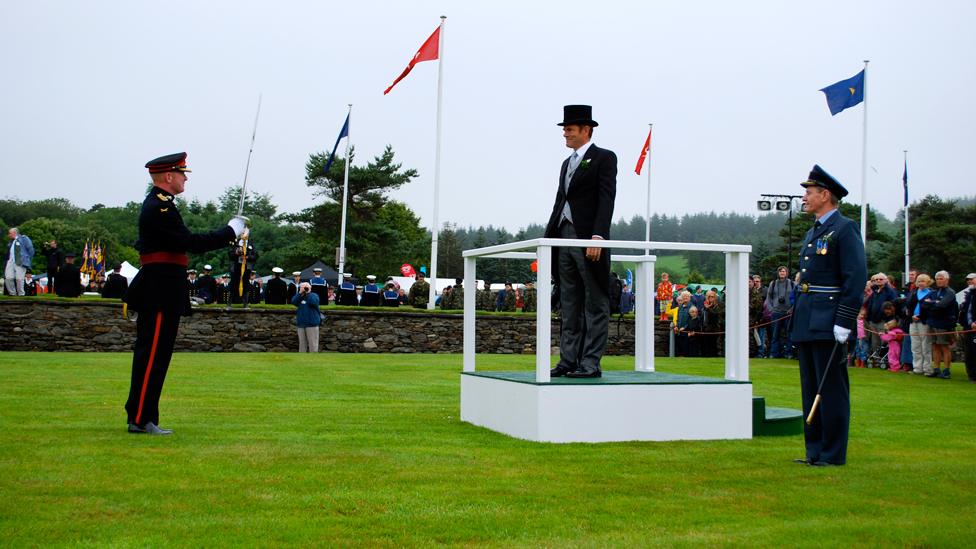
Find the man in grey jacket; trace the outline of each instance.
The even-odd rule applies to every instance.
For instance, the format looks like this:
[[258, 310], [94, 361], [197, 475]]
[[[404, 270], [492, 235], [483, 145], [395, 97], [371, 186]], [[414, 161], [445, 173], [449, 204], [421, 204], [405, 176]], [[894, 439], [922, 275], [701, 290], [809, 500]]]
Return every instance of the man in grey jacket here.
[[790, 297], [795, 285], [788, 275], [788, 269], [784, 266], [780, 266], [777, 271], [778, 275], [770, 284], [767, 291], [766, 304], [771, 311], [772, 327], [769, 358], [792, 358], [792, 347], [789, 342], [788, 331], [788, 316], [791, 308]]

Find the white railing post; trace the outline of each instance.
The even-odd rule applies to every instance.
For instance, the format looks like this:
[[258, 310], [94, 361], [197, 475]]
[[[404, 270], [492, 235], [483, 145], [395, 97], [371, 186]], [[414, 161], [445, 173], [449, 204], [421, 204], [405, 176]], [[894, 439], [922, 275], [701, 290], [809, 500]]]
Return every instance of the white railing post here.
[[637, 261], [635, 277], [636, 284], [635, 337], [635, 370], [650, 372], [655, 371], [654, 357], [655, 353], [655, 341], [654, 330], [655, 326], [654, 313], [654, 307], [655, 291], [653, 283], [654, 279], [654, 260]]
[[477, 293], [476, 266], [476, 257], [465, 257], [464, 262], [464, 281], [463, 285], [465, 290], [463, 308], [463, 372], [475, 372], [476, 341], [476, 314], [475, 305]]
[[725, 378], [740, 381], [748, 381], [749, 369], [749, 338], [748, 315], [749, 298], [748, 281], [748, 260], [749, 254], [745, 252], [726, 252], [726, 278], [725, 329]]
[[550, 383], [551, 345], [551, 304], [552, 284], [551, 280], [552, 270], [552, 246], [537, 246], [537, 294], [536, 359], [536, 381], [540, 383]]

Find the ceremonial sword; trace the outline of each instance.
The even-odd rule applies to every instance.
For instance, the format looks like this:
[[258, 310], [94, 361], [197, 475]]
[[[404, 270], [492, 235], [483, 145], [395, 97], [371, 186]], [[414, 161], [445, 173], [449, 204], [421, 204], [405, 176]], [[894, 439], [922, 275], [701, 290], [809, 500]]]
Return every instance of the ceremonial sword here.
[[[259, 94], [259, 99], [256, 113], [245, 171], [237, 213], [238, 218], [242, 216], [246, 193], [246, 189], [250, 163], [254, 145], [260, 112], [261, 102], [263, 94]], [[238, 293], [243, 297], [243, 278], [246, 268], [247, 246], [247, 242], [249, 234], [245, 231], [242, 241], [242, 259]]]
[[[841, 342], [835, 341], [834, 345], [823, 374], [819, 382], [815, 399], [806, 420], [806, 425], [811, 425], [816, 412], [820, 404], [822, 397], [821, 393], [824, 382], [828, 374], [836, 352]], [[845, 350], [846, 348], [846, 341], [845, 343]]]

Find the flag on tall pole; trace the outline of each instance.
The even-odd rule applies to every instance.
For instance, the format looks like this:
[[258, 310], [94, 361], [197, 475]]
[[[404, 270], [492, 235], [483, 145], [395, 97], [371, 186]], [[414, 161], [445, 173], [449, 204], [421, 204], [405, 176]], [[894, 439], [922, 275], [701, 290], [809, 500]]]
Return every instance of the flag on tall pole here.
[[[650, 242], [651, 211], [651, 180], [650, 161], [649, 159], [652, 134], [653, 128], [653, 124], [649, 124], [649, 132], [638, 159], [635, 169], [636, 174], [640, 175], [645, 159], [648, 163], [647, 171], [648, 177], [646, 203], [646, 215], [645, 238], [646, 242]], [[644, 255], [649, 255], [651, 250], [647, 249]]]
[[440, 47], [440, 35], [443, 24], [443, 21], [421, 46], [403, 71], [384, 92], [384, 95], [388, 94], [393, 88], [398, 83], [411, 72], [416, 63], [439, 59]]
[[385, 96], [397, 83], [409, 74], [416, 63], [425, 61], [438, 60], [437, 100], [436, 121], [434, 182], [434, 196], [433, 217], [431, 227], [431, 259], [429, 276], [430, 280], [427, 308], [434, 309], [436, 292], [437, 274], [437, 258], [439, 223], [439, 196], [441, 152], [442, 105], [443, 85], [444, 47], [444, 28], [446, 16], [440, 16], [441, 23], [422, 45], [404, 70], [384, 92]]
[[346, 257], [345, 250], [346, 221], [347, 213], [348, 191], [348, 180], [350, 165], [350, 149], [349, 128], [352, 104], [347, 105], [349, 109], [346, 119], [335, 144], [333, 151], [325, 168], [326, 173], [335, 156], [336, 149], [340, 140], [347, 137], [346, 144], [345, 161], [343, 183], [342, 215], [341, 222], [340, 239], [338, 263], [339, 282], [341, 285], [342, 279], [342, 275], [345, 269], [345, 261]]
[[867, 80], [866, 73], [869, 61], [864, 59], [864, 69], [852, 77], [835, 83], [819, 90], [825, 94], [829, 110], [833, 116], [850, 107], [863, 103], [862, 164], [861, 211], [861, 221], [860, 225], [862, 240], [866, 247], [867, 241], [867, 215], [868, 211], [867, 188], [867, 105], [866, 84]]
[[910, 260], [909, 214], [908, 176], [907, 171], [907, 150], [904, 150], [904, 157], [903, 185], [904, 191], [904, 235], [905, 245], [904, 254], [905, 258], [904, 263], [904, 276], [903, 280], [907, 289], [909, 282]]

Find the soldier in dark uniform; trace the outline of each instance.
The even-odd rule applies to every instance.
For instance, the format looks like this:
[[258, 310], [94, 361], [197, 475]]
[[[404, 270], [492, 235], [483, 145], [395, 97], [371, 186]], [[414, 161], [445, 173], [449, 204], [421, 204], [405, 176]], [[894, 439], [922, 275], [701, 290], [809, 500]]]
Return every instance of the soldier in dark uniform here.
[[287, 290], [287, 302], [290, 303], [292, 298], [298, 293], [299, 286], [301, 283], [301, 271], [295, 271], [292, 273], [293, 281], [288, 283]]
[[351, 281], [351, 273], [342, 273], [341, 275], [343, 278], [339, 288], [339, 294], [337, 300], [337, 305], [352, 306], [358, 305], [358, 301], [356, 293], [356, 287]]
[[200, 253], [221, 248], [245, 232], [246, 217], [235, 217], [224, 227], [209, 233], [192, 234], [186, 227], [175, 204], [174, 197], [183, 192], [187, 178], [186, 153], [177, 153], [152, 160], [146, 164], [153, 181], [153, 187], [144, 201], [138, 222], [139, 238], [135, 246], [140, 253], [141, 268], [123, 298], [127, 306], [138, 313], [129, 396], [125, 406], [129, 432], [168, 436], [172, 430], [159, 428], [159, 400], [178, 331], [180, 317], [190, 313], [190, 306], [186, 270], [188, 262], [187, 252]]
[[263, 292], [261, 281], [256, 272], [251, 271], [249, 281], [245, 285], [245, 291], [248, 292], [248, 298], [245, 304], [245, 309], [249, 303], [261, 303]]
[[76, 255], [71, 251], [65, 255], [65, 263], [61, 267], [58, 273], [55, 289], [58, 296], [65, 297], [77, 297], [82, 294], [80, 270], [74, 263]]
[[380, 306], [380, 287], [375, 283], [376, 279], [376, 275], [367, 275], [367, 279], [368, 283], [364, 286], [360, 304], [363, 306]]
[[[231, 261], [230, 274], [231, 278], [229, 286], [232, 304], [243, 303], [246, 309], [250, 301], [250, 285], [252, 270], [258, 255], [250, 239], [237, 239], [230, 247], [228, 254]], [[244, 282], [241, 284], [242, 278]]]
[[120, 272], [122, 267], [120, 263], [116, 263], [113, 268], [113, 272], [108, 275], [106, 282], [102, 290], [102, 297], [120, 299], [125, 295], [128, 287], [128, 281]]
[[310, 280], [311, 291], [320, 297], [320, 302], [323, 306], [329, 304], [328, 293], [328, 283], [322, 275], [322, 268], [313, 268], [313, 276]]
[[217, 298], [216, 282], [211, 273], [212, 271], [212, 265], [206, 264], [203, 268], [203, 273], [197, 278], [197, 297], [202, 298], [206, 304], [213, 303]]
[[399, 294], [394, 283], [392, 282], [388, 282], [382, 294], [383, 300], [383, 306], [388, 307], [399, 307], [400, 303]]
[[48, 293], [54, 293], [56, 286], [56, 277], [61, 267], [64, 263], [64, 254], [58, 247], [57, 241], [53, 239], [45, 243], [42, 252], [47, 260]]
[[32, 271], [28, 269], [25, 273], [24, 286], [24, 296], [37, 296], [37, 282], [33, 278]]
[[838, 212], [838, 202], [849, 193], [840, 183], [816, 164], [806, 181], [800, 184], [807, 189], [803, 198], [807, 212], [815, 216], [815, 226], [808, 231], [800, 248], [800, 267], [798, 292], [791, 321], [791, 338], [798, 350], [804, 417], [809, 416], [819, 385], [823, 381], [820, 406], [810, 425], [805, 425], [806, 457], [795, 461], [811, 465], [844, 465], [846, 461], [850, 416], [850, 393], [845, 350], [837, 347], [845, 345], [856, 322], [867, 278], [865, 251], [858, 225]]
[[287, 285], [285, 281], [281, 279], [280, 275], [284, 272], [279, 266], [272, 269], [273, 277], [267, 283], [265, 287], [265, 304], [280, 304], [282, 305], [287, 303]]

